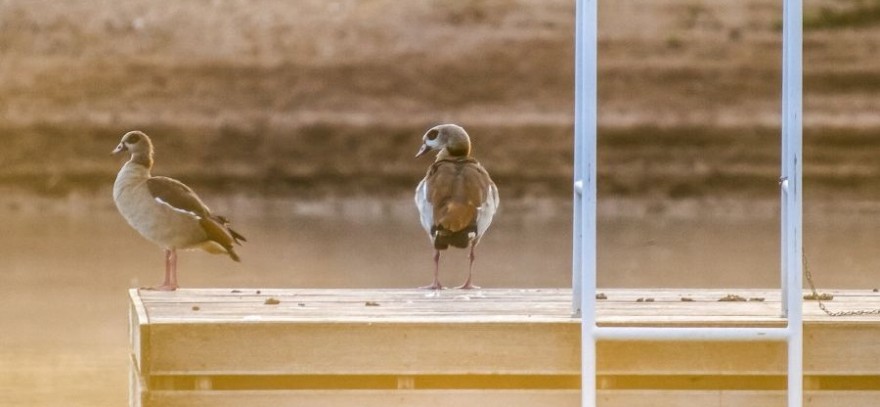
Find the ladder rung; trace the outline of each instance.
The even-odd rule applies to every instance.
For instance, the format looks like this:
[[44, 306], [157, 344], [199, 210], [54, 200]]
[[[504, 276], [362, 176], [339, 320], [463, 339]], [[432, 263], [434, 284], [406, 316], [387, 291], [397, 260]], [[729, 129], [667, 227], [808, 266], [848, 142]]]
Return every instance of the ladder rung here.
[[602, 327], [594, 326], [592, 329], [593, 337], [597, 340], [642, 341], [787, 341], [791, 335], [791, 330], [787, 327], [771, 327], [767, 328], [747, 327], [724, 328], [720, 327]]

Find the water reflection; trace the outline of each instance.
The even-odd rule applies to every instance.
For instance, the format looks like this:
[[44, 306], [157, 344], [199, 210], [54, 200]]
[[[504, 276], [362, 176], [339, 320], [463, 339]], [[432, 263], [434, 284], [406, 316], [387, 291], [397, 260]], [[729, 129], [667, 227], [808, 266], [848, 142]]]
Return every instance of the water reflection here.
[[[0, 337], [0, 405], [50, 405], [62, 402], [67, 406], [123, 405], [127, 399], [127, 288], [158, 283], [163, 273], [163, 253], [128, 227], [108, 202], [73, 201], [59, 207], [34, 205], [0, 205], [4, 228], [0, 250], [0, 321], [5, 329]], [[352, 199], [328, 202], [208, 197], [216, 212], [228, 215], [249, 240], [240, 252], [244, 262], [235, 264], [226, 257], [187, 252], [180, 255], [180, 280], [182, 287], [323, 287], [378, 288], [415, 287], [431, 281], [432, 251], [408, 196], [397, 200]], [[620, 202], [603, 205], [599, 222], [599, 281], [601, 287], [779, 287], [779, 229], [775, 203], [718, 209], [708, 214], [681, 205], [633, 210]], [[485, 287], [570, 287], [571, 243], [570, 206], [567, 202], [540, 201], [507, 203], [478, 249], [475, 282]], [[880, 209], [870, 205], [853, 210], [817, 208], [807, 217], [805, 241], [812, 268], [821, 287], [870, 289], [878, 285], [880, 258], [876, 253]], [[467, 258], [464, 249], [444, 253], [440, 280], [447, 285], [460, 284], [466, 276]]]

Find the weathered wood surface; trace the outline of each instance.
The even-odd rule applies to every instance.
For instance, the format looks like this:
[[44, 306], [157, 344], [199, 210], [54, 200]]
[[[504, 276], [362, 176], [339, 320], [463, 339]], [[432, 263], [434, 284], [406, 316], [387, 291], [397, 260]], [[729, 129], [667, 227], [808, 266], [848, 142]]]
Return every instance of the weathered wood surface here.
[[[481, 405], [577, 405], [580, 368], [580, 322], [570, 314], [571, 291], [564, 289], [450, 291], [378, 290], [199, 289], [165, 293], [132, 290], [132, 398], [134, 405], [177, 406], [218, 405], [278, 405], [294, 396], [298, 405]], [[692, 342], [601, 342], [598, 349], [602, 406], [677, 405], [784, 405], [786, 346], [780, 343]], [[807, 406], [880, 404], [880, 316], [828, 317], [811, 301], [806, 301], [804, 361]], [[782, 326], [778, 290], [602, 290], [608, 299], [598, 301], [599, 324], [633, 326]], [[827, 304], [834, 309], [868, 309], [880, 307], [880, 294], [867, 291], [831, 291], [835, 298]], [[733, 302], [717, 301], [731, 294], [748, 300]]]
[[[132, 290], [131, 295], [135, 303], [146, 313], [151, 324], [203, 322], [316, 321], [349, 322], [353, 321], [422, 322], [496, 322], [572, 322], [570, 305], [571, 289], [531, 289], [449, 290], [439, 291], [380, 289], [373, 290], [305, 289], [190, 289], [173, 292], [163, 292]], [[709, 323], [727, 326], [766, 324], [779, 324], [779, 290], [694, 290], [644, 289], [640, 290], [603, 290], [608, 299], [598, 301], [599, 323], [635, 325], [684, 325]], [[880, 308], [880, 294], [870, 290], [858, 291], [833, 290], [834, 299], [827, 303], [832, 309]], [[871, 315], [841, 318], [829, 317], [820, 311], [813, 301], [804, 301], [805, 320], [812, 323], [867, 322], [873, 323], [880, 320], [877, 315]], [[736, 295], [748, 300], [727, 302], [717, 300], [729, 295]], [[276, 305], [265, 304], [270, 297], [280, 301]], [[694, 301], [682, 301], [683, 297]]]
[[[533, 390], [395, 390], [391, 391], [369, 390], [329, 391], [325, 390], [303, 391], [283, 391], [160, 391], [151, 393], [144, 405], [151, 407], [274, 407], [290, 405], [300, 407], [386, 407], [411, 406], [510, 407], [580, 407], [580, 393], [576, 390], [537, 391]], [[785, 392], [779, 391], [722, 390], [718, 391], [621, 390], [600, 390], [598, 403], [603, 407], [785, 407]], [[876, 407], [880, 396], [880, 392], [860, 391], [806, 391], [804, 399], [804, 407]]]

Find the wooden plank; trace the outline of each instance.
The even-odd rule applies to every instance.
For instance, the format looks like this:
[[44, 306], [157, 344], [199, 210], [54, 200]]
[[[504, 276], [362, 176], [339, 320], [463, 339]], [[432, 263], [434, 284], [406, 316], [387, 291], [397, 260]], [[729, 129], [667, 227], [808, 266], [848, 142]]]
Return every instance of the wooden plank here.
[[560, 376], [556, 375], [329, 375], [236, 375], [232, 376], [153, 376], [151, 390], [215, 390], [220, 391], [237, 390], [350, 390], [411, 389], [428, 390], [435, 389], [534, 390], [546, 390], [577, 389], [581, 378], [577, 375]]
[[597, 367], [599, 374], [606, 375], [773, 375], [785, 374], [786, 369], [786, 346], [782, 343], [766, 342], [749, 343], [739, 342], [599, 342], [597, 349]]
[[820, 323], [807, 325], [804, 332], [804, 370], [810, 374], [823, 375], [880, 375], [880, 320], [873, 324], [866, 324], [862, 322], [847, 323], [845, 319], [835, 324]]
[[[299, 407], [349, 407], [437, 406], [484, 407], [575, 407], [580, 405], [580, 395], [578, 390], [490, 390], [353, 390], [349, 391], [167, 391], [151, 392], [145, 403], [145, 407], [274, 407], [286, 405], [295, 405]], [[714, 391], [616, 390], [599, 390], [599, 407], [704, 407], [708, 406], [729, 407], [785, 407], [785, 391], [738, 391], [732, 390]], [[806, 391], [804, 399], [804, 407], [875, 407], [880, 399], [880, 391]]]
[[546, 406], [573, 407], [579, 406], [579, 390], [451, 390], [367, 390], [333, 391], [319, 390], [317, 391], [216, 391], [208, 392], [190, 391], [186, 392], [176, 391], [151, 392], [144, 407], [275, 407], [281, 406], [314, 407], [374, 407], [419, 406], [494, 407], [542, 407]]
[[202, 323], [198, 324], [158, 324], [151, 326], [150, 345], [157, 351], [150, 354], [151, 375], [308, 374], [412, 374], [579, 374], [579, 331], [572, 328], [573, 324], [449, 323], [298, 323], [294, 324], [274, 323]]
[[130, 300], [129, 319], [131, 358], [129, 381], [129, 393], [130, 407], [142, 407], [145, 395], [148, 389], [146, 379], [149, 375], [149, 369], [146, 364], [149, 363], [151, 349], [149, 344], [150, 330], [149, 320], [145, 306], [137, 289], [130, 289], [129, 294]]
[[[708, 406], [729, 407], [784, 407], [786, 404], [785, 391], [743, 391], [731, 390], [711, 391], [626, 390], [604, 391], [599, 390], [598, 406], [605, 407], [702, 407]], [[880, 399], [880, 392], [874, 391], [855, 391], [851, 392], [833, 391], [804, 391], [804, 407], [875, 407]]]
[[146, 382], [144, 378], [140, 373], [137, 362], [132, 354], [129, 372], [129, 402], [130, 407], [143, 407], [144, 400], [147, 390]]
[[[182, 290], [174, 293], [142, 292], [140, 296], [154, 323], [245, 321], [256, 319], [266, 321], [312, 321], [316, 320], [355, 321], [384, 320], [402, 322], [416, 322], [426, 319], [452, 321], [515, 321], [522, 320], [560, 322], [571, 318], [570, 290], [560, 289], [528, 290], [481, 290], [470, 292], [450, 290], [435, 293], [416, 290], [231, 290]], [[606, 290], [607, 300], [598, 301], [599, 322], [615, 324], [688, 324], [711, 323], [736, 325], [752, 322], [760, 324], [782, 324], [779, 314], [779, 293], [775, 291], [732, 290]], [[880, 308], [880, 294], [871, 292], [831, 291], [836, 297], [827, 305], [836, 309], [861, 309]], [[843, 319], [825, 316], [812, 301], [805, 303], [805, 317], [808, 322], [837, 323], [841, 321], [875, 323], [878, 319], [877, 315], [856, 316]], [[729, 294], [737, 295], [745, 299], [763, 299], [763, 301], [721, 302], [717, 300]], [[281, 302], [270, 306], [264, 302], [271, 297]], [[682, 298], [692, 300], [683, 303]]]
[[129, 316], [130, 342], [130, 346], [134, 363], [133, 367], [141, 376], [149, 374], [150, 348], [150, 323], [147, 308], [142, 299], [137, 289], [129, 289], [130, 305]]
[[[153, 345], [162, 350], [152, 361], [154, 374], [451, 374], [578, 374], [579, 360], [577, 353], [579, 332], [573, 326], [553, 325], [548, 329], [506, 324], [480, 325], [469, 324], [425, 325], [330, 325], [298, 324], [294, 326], [276, 326], [272, 324], [172, 326], [155, 326]], [[779, 343], [697, 342], [601, 342], [599, 346], [598, 373], [608, 375], [744, 374], [761, 375], [785, 374], [786, 347]], [[805, 373], [809, 375], [880, 375], [880, 359], [876, 343], [880, 328], [843, 329], [808, 326], [805, 330], [809, 343], [805, 350]]]
[[[527, 318], [538, 320], [545, 316], [549, 322], [571, 319], [570, 299], [559, 290], [544, 291], [534, 290], [501, 290], [464, 292], [459, 290], [435, 292], [410, 290], [265, 290], [260, 295], [211, 291], [203, 294], [200, 290], [183, 290], [179, 293], [142, 293], [155, 323], [246, 321], [253, 320], [278, 321], [332, 321], [339, 322], [381, 319], [402, 322], [418, 322], [428, 315], [434, 319], [461, 320], [479, 320], [512, 321]], [[275, 300], [270, 306], [265, 303], [270, 298]], [[532, 300], [529, 306], [524, 305], [526, 300]]]
[[[786, 373], [787, 349], [783, 343], [692, 342], [650, 342], [599, 342], [598, 347], [598, 370], [600, 374], [615, 375], [671, 375], [692, 374], [741, 375], [745, 374], [760, 375], [782, 375]], [[804, 327], [804, 375], [827, 376], [835, 375], [850, 376], [865, 375], [880, 376], [880, 324], [848, 323], [830, 324], [809, 322]]]

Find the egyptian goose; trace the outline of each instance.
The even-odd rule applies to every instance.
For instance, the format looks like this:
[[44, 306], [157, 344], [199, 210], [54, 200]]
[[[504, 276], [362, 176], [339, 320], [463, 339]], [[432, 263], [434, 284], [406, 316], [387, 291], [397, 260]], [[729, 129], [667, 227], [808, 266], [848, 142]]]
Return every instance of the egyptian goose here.
[[438, 290], [443, 288], [439, 280], [439, 269], [440, 251], [450, 247], [469, 248], [469, 272], [467, 280], [459, 288], [463, 289], [480, 288], [472, 284], [472, 276], [474, 257], [474, 249], [490, 225], [500, 202], [497, 188], [482, 165], [471, 156], [471, 144], [469, 136], [462, 127], [452, 124], [443, 124], [429, 129], [423, 137], [423, 144], [415, 157], [419, 157], [433, 150], [439, 151], [434, 162], [428, 170], [426, 175], [416, 188], [415, 202], [420, 214], [421, 223], [432, 242], [435, 250], [434, 259], [434, 276], [432, 284], [421, 288]]
[[202, 249], [212, 253], [227, 254], [235, 261], [241, 261], [233, 248], [233, 243], [238, 244], [246, 239], [231, 228], [226, 218], [212, 214], [210, 210], [189, 187], [172, 178], [152, 176], [150, 172], [153, 164], [153, 146], [149, 137], [141, 131], [130, 131], [124, 135], [112, 154], [128, 151], [132, 156], [119, 171], [113, 187], [113, 195], [116, 206], [126, 221], [144, 237], [165, 249], [166, 269], [164, 283], [151, 289], [170, 291], [178, 289], [176, 270], [177, 260], [176, 249]]

